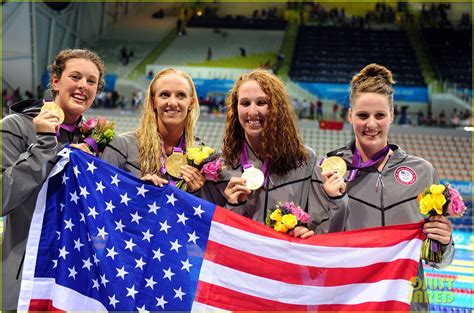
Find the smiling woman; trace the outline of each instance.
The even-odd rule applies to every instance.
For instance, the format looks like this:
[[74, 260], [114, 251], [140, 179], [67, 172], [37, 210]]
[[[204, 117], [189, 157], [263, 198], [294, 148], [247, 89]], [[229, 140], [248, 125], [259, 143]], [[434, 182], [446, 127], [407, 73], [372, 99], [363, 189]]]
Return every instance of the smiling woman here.
[[338, 174], [324, 175], [317, 163], [315, 151], [303, 144], [296, 123], [296, 117], [283, 82], [274, 75], [264, 70], [255, 70], [240, 77], [234, 85], [228, 98], [228, 110], [225, 129], [223, 152], [226, 167], [222, 173], [220, 182], [206, 182], [201, 195], [208, 200], [261, 223], [265, 223], [268, 209], [275, 207], [278, 203], [292, 202], [310, 214], [311, 220], [307, 227], [299, 226], [290, 232], [292, 236], [305, 238], [311, 236], [314, 232], [321, 233], [342, 230], [345, 222], [347, 200], [344, 181]]
[[198, 169], [188, 165], [182, 166], [178, 177], [174, 177], [167, 173], [165, 163], [168, 157], [175, 151], [186, 152], [186, 149], [202, 144], [199, 139], [194, 137], [195, 125], [199, 115], [199, 104], [194, 84], [191, 78], [187, 73], [171, 68], [159, 71], [154, 77], [149, 86], [140, 123], [135, 131], [130, 132], [117, 136], [107, 147], [101, 157], [109, 163], [146, 180], [151, 181], [156, 185], [161, 186], [170, 182], [174, 182], [181, 178], [186, 182], [189, 191], [196, 192], [203, 186], [205, 179]]
[[60, 51], [49, 68], [51, 76], [50, 86], [55, 99], [27, 100], [12, 105], [11, 109], [14, 113], [1, 120], [2, 141], [2, 216], [6, 216], [2, 250], [3, 272], [2, 279], [3, 301], [2, 306], [3, 310], [16, 310], [23, 267], [23, 260], [30, 223], [40, 188], [56, 161], [57, 153], [67, 144], [90, 153], [90, 151], [84, 143], [78, 144], [81, 134], [79, 130], [82, 122], [82, 116], [89, 108], [104, 84], [104, 64], [98, 55], [91, 51], [78, 49]]

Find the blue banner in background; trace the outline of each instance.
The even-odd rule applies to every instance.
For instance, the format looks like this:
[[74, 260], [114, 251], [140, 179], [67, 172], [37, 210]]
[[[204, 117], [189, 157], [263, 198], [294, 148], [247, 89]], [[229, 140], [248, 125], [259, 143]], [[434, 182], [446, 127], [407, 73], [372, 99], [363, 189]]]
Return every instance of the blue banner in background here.
[[[348, 84], [315, 83], [303, 82], [297, 82], [304, 89], [323, 100], [332, 100], [349, 107], [349, 100], [350, 88]], [[428, 102], [428, 91], [427, 87], [417, 87], [399, 86], [395, 86], [394, 101], [415, 102]]]
[[230, 91], [234, 83], [234, 80], [209, 79], [208, 79], [193, 79], [195, 85], [198, 98], [206, 98], [209, 93], [214, 94], [227, 95]]
[[467, 197], [471, 198], [472, 196], [472, 181], [458, 181], [450, 180], [440, 179], [440, 183], [443, 184], [448, 183], [460, 193], [463, 197]]

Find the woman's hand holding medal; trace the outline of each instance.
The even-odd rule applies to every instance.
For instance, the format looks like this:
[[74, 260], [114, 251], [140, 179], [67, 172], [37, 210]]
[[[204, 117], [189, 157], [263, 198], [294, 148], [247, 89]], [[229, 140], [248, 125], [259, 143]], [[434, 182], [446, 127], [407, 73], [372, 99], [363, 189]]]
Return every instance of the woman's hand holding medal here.
[[236, 177], [232, 177], [224, 191], [224, 195], [228, 203], [235, 204], [241, 203], [247, 200], [248, 195], [251, 194], [251, 190], [247, 187], [247, 183], [245, 178]]
[[339, 157], [333, 156], [324, 160], [324, 161], [321, 165], [322, 170], [323, 186], [322, 186], [327, 195], [331, 197], [335, 197], [340, 196], [344, 194], [346, 190], [346, 184], [344, 181], [343, 175], [346, 173], [347, 168], [344, 160]]
[[44, 103], [39, 114], [33, 119], [33, 123], [37, 132], [54, 133], [58, 130], [60, 125], [64, 120], [65, 116], [63, 110], [53, 102], [44, 102]]

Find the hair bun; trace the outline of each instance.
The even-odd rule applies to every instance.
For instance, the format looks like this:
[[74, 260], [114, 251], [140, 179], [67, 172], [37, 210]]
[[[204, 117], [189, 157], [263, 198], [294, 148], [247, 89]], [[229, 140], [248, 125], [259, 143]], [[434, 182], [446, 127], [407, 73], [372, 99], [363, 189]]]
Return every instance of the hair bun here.
[[394, 84], [393, 76], [390, 70], [389, 71], [386, 67], [373, 63], [371, 63], [363, 68], [360, 72], [360, 75], [367, 78], [372, 77], [380, 77], [384, 79], [388, 84]]

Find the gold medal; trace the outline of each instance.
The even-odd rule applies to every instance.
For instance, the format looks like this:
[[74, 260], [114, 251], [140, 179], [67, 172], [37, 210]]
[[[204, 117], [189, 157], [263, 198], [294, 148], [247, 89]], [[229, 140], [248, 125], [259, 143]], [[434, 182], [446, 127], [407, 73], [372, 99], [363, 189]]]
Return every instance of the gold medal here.
[[52, 101], [44, 101], [44, 103], [42, 107], [41, 108], [41, 112], [47, 111], [51, 111], [55, 113], [59, 116], [59, 122], [61, 125], [64, 121], [65, 117], [63, 110], [57, 105]]
[[260, 188], [263, 184], [265, 179], [264, 176], [263, 172], [259, 169], [254, 167], [255, 166], [252, 166], [245, 169], [241, 177], [246, 179], [246, 186], [251, 190], [256, 190]]
[[165, 164], [165, 168], [167, 173], [172, 176], [176, 178], [180, 178], [181, 177], [180, 173], [181, 169], [181, 167], [188, 164], [186, 156], [181, 152], [177, 152], [175, 151], [166, 159]]
[[344, 176], [347, 170], [347, 166], [345, 162], [341, 157], [336, 156], [333, 156], [326, 158], [321, 165], [323, 172], [326, 171], [332, 171], [339, 174], [339, 175]]

